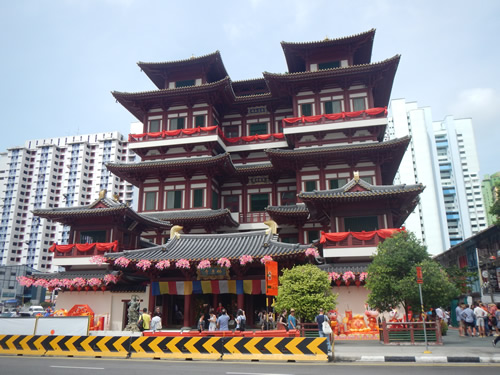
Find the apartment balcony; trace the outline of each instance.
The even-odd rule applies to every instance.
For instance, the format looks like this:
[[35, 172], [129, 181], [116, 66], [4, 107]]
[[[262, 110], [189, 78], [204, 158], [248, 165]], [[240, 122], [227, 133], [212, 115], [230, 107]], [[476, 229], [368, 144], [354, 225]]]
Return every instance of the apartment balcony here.
[[263, 149], [269, 147], [269, 143], [273, 143], [273, 147], [288, 147], [283, 133], [265, 134], [258, 134], [249, 136], [233, 137], [226, 137], [219, 126], [210, 126], [208, 127], [201, 127], [175, 130], [163, 131], [152, 133], [129, 134], [129, 149], [135, 149], [165, 147], [180, 146], [188, 144], [192, 145], [197, 143], [202, 144], [213, 142], [218, 143], [223, 150], [229, 152], [252, 149]]
[[283, 119], [283, 131], [285, 135], [292, 134], [307, 133], [321, 131], [326, 131], [351, 128], [357, 128], [370, 126], [385, 126], [388, 124], [387, 117], [387, 108], [372, 108], [364, 110], [352, 112], [344, 112], [332, 114], [325, 114], [313, 116], [306, 116], [291, 118], [287, 118]]
[[361, 258], [370, 257], [375, 254], [378, 244], [383, 242], [387, 238], [391, 237], [394, 234], [405, 230], [404, 229], [394, 228], [388, 228], [371, 231], [322, 233], [320, 243], [323, 244], [323, 255], [325, 258], [332, 257], [338, 257]]

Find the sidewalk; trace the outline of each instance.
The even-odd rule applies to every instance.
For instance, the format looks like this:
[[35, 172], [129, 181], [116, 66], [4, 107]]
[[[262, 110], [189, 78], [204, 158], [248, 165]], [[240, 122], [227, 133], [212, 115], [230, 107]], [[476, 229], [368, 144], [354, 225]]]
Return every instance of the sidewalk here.
[[443, 338], [443, 345], [429, 345], [427, 350], [432, 353], [424, 353], [426, 350], [425, 344], [419, 345], [384, 345], [378, 341], [335, 341], [334, 346], [334, 362], [351, 362], [355, 361], [378, 362], [416, 362], [435, 363], [458, 362], [473, 362], [500, 363], [500, 341], [495, 348], [491, 345], [493, 337], [482, 338], [476, 337], [460, 337], [457, 329], [450, 328]]

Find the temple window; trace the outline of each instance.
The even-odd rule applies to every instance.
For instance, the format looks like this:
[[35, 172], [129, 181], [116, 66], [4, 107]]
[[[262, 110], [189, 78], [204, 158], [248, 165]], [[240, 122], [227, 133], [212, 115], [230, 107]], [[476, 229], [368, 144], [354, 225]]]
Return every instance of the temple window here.
[[265, 211], [265, 209], [269, 204], [269, 194], [265, 193], [257, 193], [259, 194], [254, 194], [250, 195], [250, 211], [253, 212]]
[[224, 196], [224, 208], [228, 209], [232, 212], [239, 212], [239, 196], [237, 195], [232, 195], [228, 196]]
[[338, 61], [332, 61], [320, 63], [318, 65], [318, 70], [324, 70], [329, 69], [338, 68], [341, 66], [341, 62], [337, 60]]
[[197, 189], [193, 190], [193, 207], [203, 207], [203, 203], [204, 189]]
[[295, 205], [296, 203], [296, 191], [288, 191], [286, 192], [282, 192], [281, 197], [281, 205], [289, 206], [290, 205]]
[[352, 231], [356, 232], [377, 230], [379, 229], [377, 216], [369, 216], [365, 217], [352, 217], [344, 218], [344, 227], [345, 231]]
[[339, 188], [343, 186], [347, 183], [347, 179], [332, 179], [330, 180], [329, 181], [329, 188], [331, 189], [335, 189]]
[[250, 136], [254, 135], [263, 134], [268, 134], [268, 124], [263, 122], [264, 123], [256, 123], [250, 124], [249, 130], [249, 134]]
[[178, 118], [174, 118], [170, 119], [170, 130], [175, 130], [184, 129], [185, 119], [186, 118], [180, 117]]
[[174, 209], [181, 208], [182, 202], [182, 191], [178, 190], [176, 191], [168, 191], [167, 194], [167, 209]]
[[352, 98], [352, 102], [353, 106], [352, 110], [355, 111], [365, 110], [366, 108], [365, 97], [361, 97], [359, 98]]
[[204, 127], [205, 125], [205, 115], [197, 115], [194, 120], [195, 124], [195, 127]]
[[146, 192], [145, 195], [145, 204], [144, 209], [147, 211], [155, 210], [156, 208], [156, 192]]
[[212, 191], [212, 209], [218, 209], [219, 207], [219, 195], [216, 191]]
[[184, 87], [195, 86], [195, 80], [184, 80], [180, 81], [176, 81], [175, 83], [175, 87], [178, 88]]
[[148, 125], [148, 132], [152, 133], [161, 131], [161, 120], [157, 119], [153, 120], [150, 120]]
[[370, 184], [373, 184], [373, 177], [371, 176], [361, 176], [360, 178], [364, 181]]
[[316, 181], [305, 181], [304, 186], [304, 191], [308, 192], [316, 190]]
[[224, 134], [227, 138], [231, 138], [238, 137], [239, 135], [239, 131], [238, 126], [227, 126], [225, 127], [224, 128]]
[[328, 101], [324, 102], [324, 113], [326, 114], [330, 114], [341, 113], [342, 111], [342, 104], [341, 100], [335, 100], [331, 101]]
[[313, 115], [312, 110], [312, 103], [305, 103], [307, 104], [302, 104], [300, 105], [301, 111], [301, 115], [304, 116], [311, 116]]
[[285, 243], [289, 243], [294, 244], [299, 242], [298, 240], [298, 236], [290, 234], [286, 234], [282, 237], [281, 238], [281, 242]]
[[307, 242], [310, 243], [311, 243], [318, 240], [320, 238], [319, 233], [319, 231], [315, 230], [311, 230], [313, 231], [307, 231]]
[[91, 243], [106, 242], [106, 231], [82, 231], [80, 234], [80, 243], [82, 244]]

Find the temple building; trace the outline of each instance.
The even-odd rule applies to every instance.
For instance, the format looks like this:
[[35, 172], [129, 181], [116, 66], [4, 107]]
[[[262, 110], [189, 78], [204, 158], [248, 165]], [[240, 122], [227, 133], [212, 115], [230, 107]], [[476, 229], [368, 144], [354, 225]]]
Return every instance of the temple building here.
[[[118, 280], [104, 293], [123, 288], [123, 283], [143, 286], [140, 296], [151, 310], [160, 306], [164, 325], [193, 326], [201, 305], [222, 303], [230, 312], [234, 308], [245, 308], [252, 324], [252, 312], [265, 307], [264, 263], [270, 259], [277, 261], [280, 269], [311, 261], [332, 274], [347, 276], [340, 279], [333, 277], [340, 309], [363, 310], [368, 290], [347, 285], [364, 283], [364, 273], [378, 243], [399, 230], [417, 203], [423, 185], [393, 185], [395, 174], [410, 141], [409, 137], [383, 141], [387, 125], [387, 107], [399, 59], [399, 55], [380, 62], [370, 62], [375, 29], [354, 36], [304, 43], [281, 42], [289, 72], [282, 74], [264, 72], [261, 78], [232, 82], [218, 52], [185, 60], [166, 62], [139, 62], [139, 66], [155, 85], [155, 89], [137, 93], [113, 92], [115, 99], [142, 123], [141, 132], [129, 134], [129, 147], [142, 159], [134, 163], [108, 162], [107, 169], [116, 176], [135, 185], [139, 191], [137, 212], [116, 201], [103, 197], [91, 205], [77, 209], [37, 210], [37, 215], [71, 225], [73, 245], [71, 255], [82, 264], [90, 259], [81, 260], [82, 231], [95, 231], [94, 224], [104, 232], [93, 254], [101, 254]], [[117, 314], [111, 317], [113, 327], [126, 325], [121, 319], [126, 305], [116, 302]], [[64, 249], [54, 245], [55, 259], [70, 259]], [[65, 295], [63, 291], [57, 301], [64, 301]]]

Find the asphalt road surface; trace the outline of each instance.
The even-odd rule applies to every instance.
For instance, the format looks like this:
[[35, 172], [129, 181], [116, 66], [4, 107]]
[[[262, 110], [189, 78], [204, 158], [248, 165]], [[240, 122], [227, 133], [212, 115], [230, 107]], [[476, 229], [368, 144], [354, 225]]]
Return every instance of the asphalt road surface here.
[[457, 375], [474, 373], [476, 375], [500, 373], [500, 364], [429, 364], [409, 363], [405, 364], [383, 363], [279, 363], [253, 362], [215, 362], [193, 361], [151, 360], [117, 359], [92, 359], [41, 357], [25, 357], [0, 356], [0, 374], [5, 375], [24, 375], [28, 374], [45, 375], [116, 375], [136, 375], [155, 374], [208, 375], [321, 375], [329, 374], [342, 375], [359, 375], [399, 375], [403, 373], [407, 375], [437, 374], [442, 375]]

